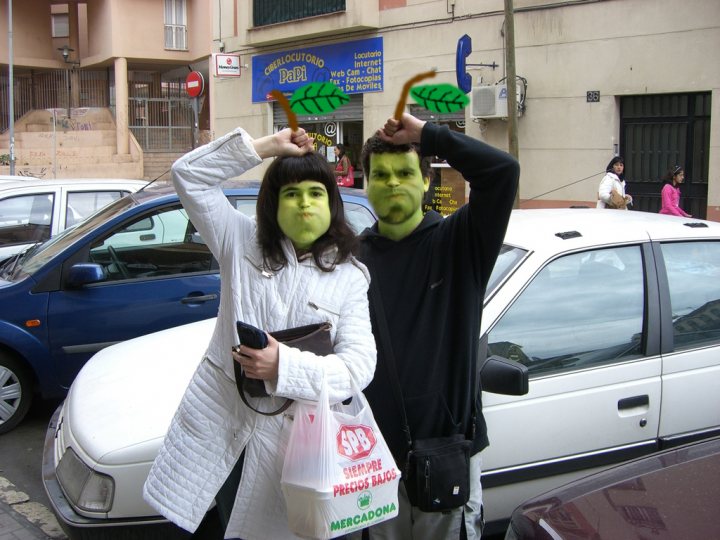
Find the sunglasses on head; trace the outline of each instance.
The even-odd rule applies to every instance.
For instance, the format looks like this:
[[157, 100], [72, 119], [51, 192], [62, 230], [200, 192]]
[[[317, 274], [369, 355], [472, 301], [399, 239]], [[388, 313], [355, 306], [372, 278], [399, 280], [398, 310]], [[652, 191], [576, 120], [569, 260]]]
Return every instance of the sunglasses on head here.
[[677, 165], [676, 165], [673, 170], [672, 174], [673, 176], [679, 173], [682, 169], [683, 168]]

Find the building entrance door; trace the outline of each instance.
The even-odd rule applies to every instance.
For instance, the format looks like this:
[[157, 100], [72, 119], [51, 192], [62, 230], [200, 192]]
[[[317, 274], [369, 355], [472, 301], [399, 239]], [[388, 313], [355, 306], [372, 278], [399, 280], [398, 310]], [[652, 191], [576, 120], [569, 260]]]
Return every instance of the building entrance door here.
[[627, 191], [634, 199], [633, 209], [657, 213], [661, 206], [660, 193], [663, 183], [662, 179], [668, 170], [677, 165], [685, 168], [685, 182], [682, 188], [681, 208], [695, 217], [705, 218], [707, 214], [707, 194], [708, 190], [711, 93], [686, 93], [621, 97], [620, 154], [625, 158], [625, 177], [627, 184]]

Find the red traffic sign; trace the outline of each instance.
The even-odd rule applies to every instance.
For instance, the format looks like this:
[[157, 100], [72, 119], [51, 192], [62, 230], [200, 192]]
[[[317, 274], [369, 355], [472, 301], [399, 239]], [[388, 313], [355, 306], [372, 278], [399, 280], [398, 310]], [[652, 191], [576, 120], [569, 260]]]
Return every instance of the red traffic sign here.
[[198, 97], [203, 94], [205, 85], [204, 76], [198, 71], [191, 71], [186, 78], [186, 90], [188, 95], [193, 98]]
[[377, 441], [374, 435], [372, 428], [362, 425], [341, 425], [337, 437], [337, 450], [339, 454], [353, 460], [357, 460], [367, 457], [372, 451]]

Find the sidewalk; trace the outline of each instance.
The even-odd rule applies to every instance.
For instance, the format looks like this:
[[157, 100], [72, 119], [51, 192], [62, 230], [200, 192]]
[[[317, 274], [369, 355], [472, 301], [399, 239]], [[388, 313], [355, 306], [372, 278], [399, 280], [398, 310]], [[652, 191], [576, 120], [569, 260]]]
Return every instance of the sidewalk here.
[[54, 517], [43, 505], [29, 501], [28, 497], [24, 493], [7, 488], [15, 487], [6, 480], [1, 478], [4, 485], [0, 485], [0, 540], [24, 540], [37, 539], [46, 540], [50, 539], [54, 540], [67, 539], [66, 535], [62, 531]]

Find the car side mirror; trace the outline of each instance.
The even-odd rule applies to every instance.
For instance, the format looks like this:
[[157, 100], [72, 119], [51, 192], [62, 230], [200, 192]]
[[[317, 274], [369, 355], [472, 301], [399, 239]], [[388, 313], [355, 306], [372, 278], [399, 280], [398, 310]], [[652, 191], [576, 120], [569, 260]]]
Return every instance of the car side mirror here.
[[79, 288], [85, 285], [104, 281], [106, 277], [102, 266], [95, 263], [79, 263], [74, 265], [70, 268], [66, 282], [67, 286], [73, 288]]
[[480, 380], [482, 391], [506, 395], [513, 395], [518, 396], [527, 394], [529, 390], [529, 386], [528, 367], [516, 361], [499, 356], [494, 355], [487, 358], [480, 370]]

